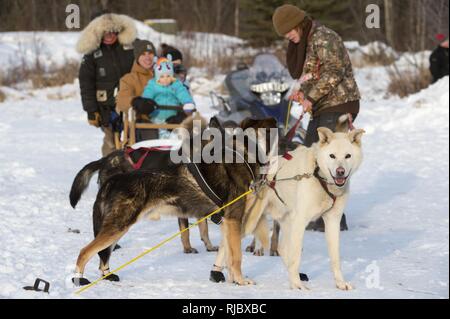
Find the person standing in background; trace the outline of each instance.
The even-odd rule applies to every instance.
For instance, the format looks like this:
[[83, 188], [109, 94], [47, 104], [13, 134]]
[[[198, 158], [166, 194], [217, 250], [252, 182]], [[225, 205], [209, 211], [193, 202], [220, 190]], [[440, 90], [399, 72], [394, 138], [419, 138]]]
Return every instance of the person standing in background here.
[[[354, 120], [358, 114], [360, 107], [360, 93], [354, 77], [351, 63], [348, 53], [340, 36], [335, 32], [309, 17], [306, 12], [293, 5], [283, 5], [276, 9], [273, 16], [273, 24], [277, 33], [289, 41], [286, 59], [289, 72], [293, 78], [299, 82], [301, 88], [290, 97], [301, 104], [306, 112], [311, 113], [312, 117], [307, 129], [305, 140], [305, 146], [309, 147], [319, 140], [317, 128], [326, 127], [333, 131], [337, 130], [338, 120], [341, 116], [350, 114]], [[323, 219], [319, 219], [314, 225], [310, 225], [309, 229], [324, 231]], [[348, 229], [344, 214], [341, 224], [341, 230]]]
[[87, 115], [89, 124], [101, 129], [104, 134], [102, 149], [102, 155], [106, 156], [115, 150], [114, 131], [120, 124], [120, 118], [115, 109], [116, 96], [120, 79], [131, 70], [134, 60], [133, 47], [132, 43], [136, 38], [137, 31], [133, 20], [128, 16], [109, 13], [103, 13], [93, 19], [83, 31], [77, 44], [77, 51], [84, 55], [79, 69], [79, 81], [83, 108]]
[[436, 82], [442, 78], [449, 75], [449, 38], [445, 39], [445, 35], [443, 34], [436, 35], [436, 40], [440, 43], [438, 47], [433, 51], [430, 57], [430, 71], [433, 78], [432, 83]]

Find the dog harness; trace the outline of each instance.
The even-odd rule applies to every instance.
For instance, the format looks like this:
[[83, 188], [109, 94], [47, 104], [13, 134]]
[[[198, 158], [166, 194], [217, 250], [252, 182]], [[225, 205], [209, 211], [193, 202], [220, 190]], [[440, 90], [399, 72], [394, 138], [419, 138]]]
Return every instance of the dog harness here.
[[[206, 196], [214, 202], [218, 207], [222, 207], [225, 203], [220, 196], [217, 195], [208, 183], [203, 175], [200, 170], [197, 164], [192, 162], [190, 162], [185, 165], [189, 171], [193, 176], [200, 188]], [[211, 217], [211, 221], [218, 225], [222, 223], [224, 215], [224, 211], [220, 211], [220, 212], [212, 216]]]
[[[193, 176], [199, 186], [206, 196], [212, 200], [218, 207], [222, 207], [225, 203], [225, 202], [212, 188], [208, 183], [206, 179], [201, 172], [197, 164], [192, 162], [188, 157], [187, 159], [189, 162], [185, 165]], [[220, 212], [216, 214], [211, 217], [211, 221], [219, 226], [222, 223], [224, 215], [224, 211], [220, 211]], [[230, 150], [236, 154], [241, 158], [242, 158], [253, 179], [252, 184], [255, 182], [255, 176], [249, 164], [241, 154], [230, 148], [225, 147]]]
[[[161, 147], [157, 147], [145, 148], [145, 147], [137, 149], [130, 148], [130, 147], [125, 150], [125, 158], [129, 161], [135, 171], [141, 169], [144, 162], [148, 155], [152, 152], [167, 152], [171, 150], [173, 146], [159, 146]], [[137, 151], [142, 151], [143, 153], [140, 157], [136, 163], [132, 161], [131, 154]]]
[[[125, 156], [132, 166], [135, 171], [141, 169], [144, 162], [151, 152], [166, 152], [170, 151], [171, 147], [169, 146], [161, 146], [163, 147], [141, 148], [138, 149], [128, 148], [125, 151]], [[194, 178], [201, 189], [205, 194], [209, 198], [219, 207], [223, 206], [225, 202], [214, 191], [208, 183], [202, 174], [197, 164], [191, 162], [189, 158], [186, 158], [188, 162], [186, 166]], [[224, 214], [225, 213], [221, 212], [217, 214], [212, 216], [211, 219], [215, 224], [221, 224]], [[131, 154], [138, 151], [143, 153], [139, 158], [137, 162], [132, 161]]]
[[[209, 184], [206, 179], [201, 172], [197, 164], [192, 162], [190, 158], [186, 157], [187, 164], [185, 164], [189, 171], [193, 176], [200, 188], [208, 198], [209, 198], [219, 207], [224, 206], [225, 202], [213, 189]], [[135, 170], [141, 169], [144, 162], [151, 152], [167, 152], [171, 150], [173, 146], [160, 146], [156, 147], [152, 147], [148, 148], [144, 147], [136, 149], [130, 148], [125, 149], [125, 156]], [[252, 177], [252, 185], [254, 185], [256, 178], [250, 165], [245, 159], [243, 155], [229, 147], [224, 147], [231, 151], [241, 158], [245, 164]], [[222, 223], [224, 215], [223, 211], [211, 216], [211, 221], [218, 225]], [[136, 163], [132, 161], [131, 154], [137, 151], [143, 152]]]
[[333, 207], [335, 203], [337, 198], [336, 195], [332, 194], [329, 190], [328, 186], [329, 184], [326, 179], [320, 176], [319, 173], [320, 169], [317, 165], [317, 167], [314, 172], [314, 177], [318, 179], [321, 185], [324, 190], [333, 201]]
[[[280, 201], [285, 205], [286, 204], [281, 197], [276, 189], [277, 182], [292, 181], [300, 181], [304, 179], [308, 179], [314, 177], [319, 181], [322, 187], [327, 194], [333, 201], [333, 207], [336, 201], [337, 197], [329, 191], [328, 185], [328, 181], [319, 175], [320, 169], [317, 164], [313, 174], [309, 173], [302, 174], [296, 175], [292, 177], [283, 179], [277, 179], [275, 175], [272, 181], [267, 181], [267, 185], [273, 190]], [[294, 158], [288, 152], [282, 157], [289, 161], [290, 161]]]

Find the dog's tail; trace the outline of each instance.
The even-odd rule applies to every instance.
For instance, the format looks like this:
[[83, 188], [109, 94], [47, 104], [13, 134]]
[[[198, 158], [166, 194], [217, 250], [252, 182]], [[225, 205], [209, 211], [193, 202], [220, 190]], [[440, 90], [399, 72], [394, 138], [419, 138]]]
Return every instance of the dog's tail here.
[[350, 118], [349, 114], [344, 114], [339, 117], [338, 120], [335, 131], [337, 132], [346, 133], [349, 131], [350, 125]]
[[79, 201], [83, 193], [87, 188], [92, 177], [103, 165], [103, 159], [92, 162], [86, 165], [76, 176], [73, 182], [70, 193], [70, 203], [73, 208], [75, 208]]

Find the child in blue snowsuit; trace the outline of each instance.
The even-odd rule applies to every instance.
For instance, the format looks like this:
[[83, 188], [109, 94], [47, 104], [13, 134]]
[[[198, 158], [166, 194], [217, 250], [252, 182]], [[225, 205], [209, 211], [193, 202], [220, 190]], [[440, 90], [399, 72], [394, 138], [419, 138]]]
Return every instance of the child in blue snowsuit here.
[[[193, 111], [195, 107], [193, 99], [188, 90], [181, 82], [174, 77], [174, 68], [169, 54], [168, 58], [161, 58], [157, 60], [154, 66], [154, 71], [155, 77], [149, 81], [143, 92], [142, 97], [154, 100], [159, 106], [178, 106], [183, 105], [184, 111], [188, 113]], [[171, 117], [177, 115], [177, 110], [166, 110], [158, 109], [150, 114], [153, 123], [158, 124], [164, 123]]]

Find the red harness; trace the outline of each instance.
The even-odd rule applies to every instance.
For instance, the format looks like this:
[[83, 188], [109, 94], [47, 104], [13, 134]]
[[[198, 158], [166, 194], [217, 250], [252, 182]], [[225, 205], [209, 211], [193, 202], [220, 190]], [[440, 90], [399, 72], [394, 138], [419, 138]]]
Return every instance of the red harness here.
[[289, 142], [292, 141], [295, 135], [296, 131], [300, 124], [304, 116], [304, 114], [302, 114], [295, 124], [288, 132], [286, 136], [286, 137]]
[[[130, 147], [128, 147], [125, 151], [125, 156], [128, 161], [129, 161], [133, 168], [133, 169], [137, 170], [141, 169], [144, 162], [150, 152], [165, 152], [170, 151], [172, 147], [170, 146], [159, 146], [161, 147], [144, 148], [134, 149]], [[135, 163], [132, 161], [131, 154], [137, 151], [144, 151], [143, 155], [139, 158], [139, 160]]]
[[[335, 203], [337, 198], [337, 197], [329, 191], [328, 185], [326, 181], [319, 175], [319, 168], [317, 167], [313, 175], [316, 179], [317, 178], [321, 185], [324, 190], [327, 194], [333, 201], [333, 207]], [[276, 181], [277, 183], [276, 176], [275, 177], [268, 185], [272, 190], [274, 190], [279, 199], [284, 203], [284, 202], [279, 195], [276, 189]], [[293, 160], [293, 156], [287, 152], [283, 156], [283, 158], [289, 161]]]

